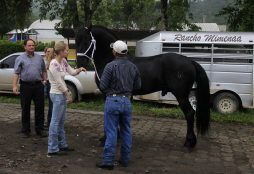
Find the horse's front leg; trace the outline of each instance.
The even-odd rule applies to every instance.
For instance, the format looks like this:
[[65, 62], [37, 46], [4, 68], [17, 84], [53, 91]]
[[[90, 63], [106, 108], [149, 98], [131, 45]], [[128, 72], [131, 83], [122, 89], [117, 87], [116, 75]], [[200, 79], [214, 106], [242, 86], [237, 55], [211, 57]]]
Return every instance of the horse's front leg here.
[[194, 118], [195, 112], [191, 106], [188, 100], [189, 99], [178, 99], [179, 105], [180, 107], [184, 113], [185, 117], [187, 121], [187, 131], [186, 140], [184, 144], [185, 147], [189, 149], [195, 147], [197, 142], [196, 136], [194, 132]]

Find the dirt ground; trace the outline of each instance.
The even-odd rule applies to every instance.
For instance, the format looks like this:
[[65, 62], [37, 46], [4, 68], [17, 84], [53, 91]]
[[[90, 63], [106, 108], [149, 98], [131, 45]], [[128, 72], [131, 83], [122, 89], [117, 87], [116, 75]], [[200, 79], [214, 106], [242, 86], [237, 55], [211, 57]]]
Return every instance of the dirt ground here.
[[[92, 114], [71, 110], [67, 110], [67, 120], [65, 126], [66, 138], [68, 146], [75, 148], [75, 151], [71, 152], [64, 156], [47, 157], [47, 144], [48, 138], [41, 138], [36, 135], [33, 127], [29, 138], [22, 138], [20, 114], [21, 108], [17, 105], [6, 105], [0, 108], [0, 173], [3, 174], [29, 173], [34, 174], [38, 173], [89, 174], [105, 173], [110, 174], [123, 174], [127, 173], [134, 174], [148, 173], [155, 174], [161, 173], [180, 174], [202, 174], [206, 173], [210, 174], [249, 174], [254, 173], [252, 162], [254, 158], [254, 154], [253, 141], [248, 141], [254, 137], [252, 131], [254, 127], [239, 125], [212, 123], [213, 133], [203, 138], [198, 137], [198, 143], [195, 149], [191, 152], [186, 152], [183, 146], [186, 129], [185, 120], [165, 119], [158, 119], [147, 117], [133, 116], [132, 121], [133, 143], [130, 163], [128, 167], [123, 167], [115, 163], [115, 167], [113, 171], [96, 168], [94, 163], [102, 161], [102, 157], [103, 147], [97, 147], [98, 140], [103, 134], [103, 115], [96, 113]], [[115, 161], [119, 158], [120, 147], [121, 141], [119, 141], [116, 148]], [[9, 119], [12, 115], [16, 115], [13, 119]], [[48, 129], [44, 131], [48, 134]]]

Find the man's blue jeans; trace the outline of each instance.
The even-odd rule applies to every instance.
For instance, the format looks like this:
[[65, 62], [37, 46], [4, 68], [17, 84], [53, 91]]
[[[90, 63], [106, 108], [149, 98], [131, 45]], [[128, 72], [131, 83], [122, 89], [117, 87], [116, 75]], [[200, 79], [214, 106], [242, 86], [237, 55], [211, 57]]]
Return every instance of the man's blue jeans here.
[[106, 100], [104, 111], [104, 132], [106, 136], [106, 140], [103, 152], [103, 163], [107, 165], [114, 165], [114, 160], [115, 150], [117, 142], [117, 135], [118, 125], [120, 125], [120, 137], [122, 141], [121, 149], [120, 151], [121, 157], [120, 159], [123, 165], [127, 166], [129, 163], [130, 156], [131, 152], [132, 140], [132, 135], [131, 131], [130, 124], [132, 113], [132, 107], [129, 99], [125, 97], [107, 97]]
[[50, 92], [51, 84], [48, 82], [47, 82], [44, 87], [44, 100], [46, 99], [46, 95], [47, 96], [49, 103], [48, 111], [47, 120], [47, 124], [49, 127], [51, 120], [52, 114], [53, 104], [50, 98]]
[[51, 121], [49, 129], [48, 146], [48, 153], [53, 153], [59, 151], [59, 148], [63, 148], [67, 147], [66, 140], [65, 141], [64, 123], [66, 116], [66, 100], [67, 98], [65, 94], [56, 94], [50, 93], [50, 97], [53, 103], [53, 109]]

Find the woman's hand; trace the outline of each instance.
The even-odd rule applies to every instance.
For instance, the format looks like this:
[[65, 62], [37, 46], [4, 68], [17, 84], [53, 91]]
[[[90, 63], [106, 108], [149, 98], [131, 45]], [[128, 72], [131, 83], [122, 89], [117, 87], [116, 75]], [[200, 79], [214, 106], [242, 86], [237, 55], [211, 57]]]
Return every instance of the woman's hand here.
[[74, 101], [72, 101], [72, 97], [71, 97], [69, 92], [68, 91], [67, 89], [64, 93], [67, 97], [68, 104], [70, 104]]
[[84, 71], [87, 75], [87, 72], [85, 68], [81, 67], [78, 69], [77, 70], [78, 75], [81, 71]]
[[71, 104], [72, 102], [72, 97], [69, 95], [67, 95], [68, 104]]

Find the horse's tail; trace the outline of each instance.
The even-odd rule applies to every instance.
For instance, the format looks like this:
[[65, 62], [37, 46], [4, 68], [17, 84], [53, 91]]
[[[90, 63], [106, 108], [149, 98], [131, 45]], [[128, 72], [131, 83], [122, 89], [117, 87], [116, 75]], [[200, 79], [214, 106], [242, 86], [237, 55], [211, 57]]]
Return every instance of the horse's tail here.
[[198, 132], [199, 134], [200, 132], [202, 136], [203, 135], [207, 132], [208, 132], [210, 125], [209, 123], [210, 119], [210, 93], [209, 80], [205, 71], [201, 66], [201, 65], [194, 61], [192, 61], [193, 64], [196, 70], [196, 84], [197, 82], [196, 97], [197, 101], [196, 108], [196, 118], [197, 116], [196, 124]]

